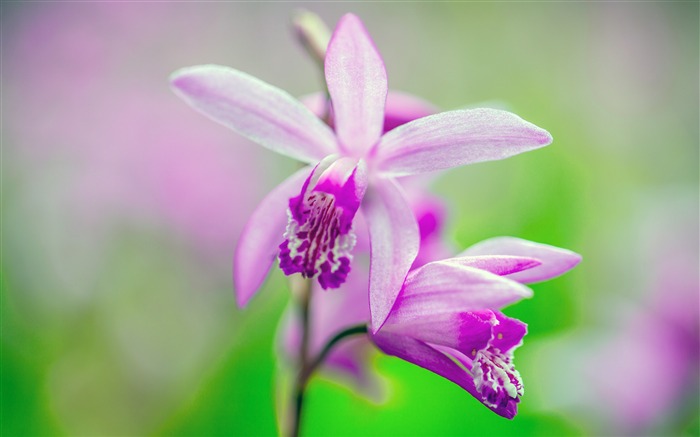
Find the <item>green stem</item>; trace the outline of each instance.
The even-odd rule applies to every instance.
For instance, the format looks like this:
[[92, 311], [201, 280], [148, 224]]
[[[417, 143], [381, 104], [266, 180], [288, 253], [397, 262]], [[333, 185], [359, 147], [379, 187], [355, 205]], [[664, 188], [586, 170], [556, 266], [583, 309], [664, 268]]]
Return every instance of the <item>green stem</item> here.
[[302, 334], [299, 358], [299, 366], [300, 372], [295, 384], [294, 393], [294, 411], [292, 419], [291, 437], [298, 437], [300, 431], [301, 419], [301, 413], [303, 404], [306, 381], [302, 377], [304, 371], [307, 367], [310, 331], [310, 305], [312, 289], [311, 280], [305, 279], [300, 290], [300, 303], [302, 330]]
[[[319, 367], [330, 353], [335, 345], [345, 338], [355, 335], [366, 334], [368, 331], [366, 323], [349, 327], [337, 333], [329, 340], [315, 359], [308, 363], [303, 359], [304, 365], [300, 370], [295, 386], [294, 395], [295, 408], [291, 436], [295, 437], [299, 436], [301, 421], [301, 414], [303, 405], [305, 390], [307, 384], [314, 371]], [[308, 306], [307, 308], [307, 317], [308, 315]], [[304, 327], [308, 327], [307, 323]]]
[[321, 351], [314, 361], [309, 364], [306, 370], [306, 378], [308, 379], [315, 370], [320, 366], [336, 344], [347, 337], [360, 334], [366, 334], [368, 331], [366, 324], [360, 324], [345, 329], [339, 332], [333, 337], [328, 342]]

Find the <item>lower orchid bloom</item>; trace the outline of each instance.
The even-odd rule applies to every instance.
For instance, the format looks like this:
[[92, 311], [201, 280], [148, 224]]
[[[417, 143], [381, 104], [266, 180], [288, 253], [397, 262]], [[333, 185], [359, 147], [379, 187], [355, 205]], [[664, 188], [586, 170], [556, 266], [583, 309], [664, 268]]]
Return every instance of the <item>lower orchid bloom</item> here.
[[[360, 392], [377, 398], [376, 381], [366, 359], [369, 345], [373, 343], [386, 354], [393, 355], [425, 368], [454, 382], [502, 417], [513, 418], [517, 412], [517, 405], [524, 392], [523, 384], [513, 362], [513, 352], [521, 343], [526, 331], [525, 323], [502, 314], [498, 309], [533, 294], [524, 284], [548, 280], [568, 271], [580, 261], [580, 256], [570, 251], [511, 237], [499, 237], [483, 241], [467, 249], [456, 257], [428, 263], [411, 271], [403, 284], [396, 303], [383, 327], [377, 333], [353, 338], [351, 342], [338, 344], [322, 367], [331, 377], [352, 385]], [[341, 293], [317, 293], [312, 296], [311, 349], [316, 354], [330, 338], [344, 328], [369, 321], [366, 272], [359, 268], [340, 289]], [[282, 347], [288, 357], [294, 358], [299, 340], [300, 320], [289, 312], [282, 326]]]
[[469, 248], [457, 257], [429, 263], [410, 272], [384, 326], [370, 337], [381, 350], [427, 369], [456, 383], [497, 414], [510, 419], [517, 415], [517, 406], [524, 391], [520, 376], [513, 364], [513, 351], [521, 344], [527, 326], [518, 320], [507, 317], [497, 310], [533, 294], [531, 290], [522, 284], [548, 280], [573, 268], [580, 260], [580, 256], [570, 251], [511, 237], [500, 237], [481, 242]]
[[382, 134], [386, 122], [387, 78], [383, 61], [360, 19], [349, 13], [341, 18], [329, 42], [324, 63], [332, 113], [323, 120], [287, 93], [237, 70], [215, 65], [196, 66], [176, 71], [172, 77], [172, 85], [177, 93], [197, 110], [259, 144], [306, 163], [320, 163], [301, 170], [283, 182], [268, 195], [252, 215], [239, 240], [234, 263], [234, 280], [239, 305], [244, 306], [259, 288], [276, 257], [286, 274], [301, 273], [304, 277], [316, 279], [323, 288], [338, 288], [346, 279], [351, 267], [355, 217], [359, 207], [365, 216], [371, 245], [369, 288], [372, 331], [377, 331], [385, 321], [418, 250], [419, 238], [415, 220], [395, 177], [430, 172], [483, 161], [502, 159], [547, 145], [552, 141], [549, 133], [509, 112], [491, 109], [454, 110], [417, 119]]

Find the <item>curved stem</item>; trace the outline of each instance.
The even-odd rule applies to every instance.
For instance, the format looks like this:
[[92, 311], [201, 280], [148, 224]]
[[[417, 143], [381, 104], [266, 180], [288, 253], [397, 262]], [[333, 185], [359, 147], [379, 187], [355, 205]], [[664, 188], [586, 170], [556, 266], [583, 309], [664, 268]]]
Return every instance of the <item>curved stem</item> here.
[[[345, 329], [335, 334], [326, 344], [321, 351], [313, 361], [308, 362], [304, 359], [304, 365], [300, 370], [295, 386], [294, 395], [295, 407], [291, 437], [299, 437], [301, 418], [305, 389], [309, 379], [313, 373], [323, 362], [332, 350], [334, 346], [344, 339], [353, 335], [366, 334], [368, 331], [366, 324], [360, 324]], [[308, 322], [303, 327], [308, 328]], [[306, 314], [308, 315], [308, 306]], [[306, 335], [308, 339], [308, 333]]]
[[366, 324], [360, 324], [345, 329], [339, 332], [333, 337], [328, 342], [324, 347], [316, 358], [308, 366], [306, 370], [306, 375], [307, 379], [323, 362], [335, 345], [343, 339], [355, 335], [362, 334], [366, 334], [368, 331]]

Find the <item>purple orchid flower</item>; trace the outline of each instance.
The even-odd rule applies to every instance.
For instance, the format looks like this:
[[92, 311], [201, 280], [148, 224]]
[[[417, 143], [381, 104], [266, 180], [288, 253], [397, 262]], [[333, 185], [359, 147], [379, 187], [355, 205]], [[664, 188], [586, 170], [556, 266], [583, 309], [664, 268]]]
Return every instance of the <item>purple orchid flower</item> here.
[[551, 279], [573, 268], [581, 260], [580, 256], [570, 251], [511, 237], [500, 237], [481, 242], [454, 258], [429, 263], [410, 272], [404, 283], [396, 302], [382, 328], [371, 336], [375, 344], [383, 351], [425, 368], [456, 383], [497, 414], [510, 419], [517, 415], [517, 406], [524, 391], [520, 376], [513, 364], [513, 351], [521, 344], [527, 326], [521, 321], [507, 317], [497, 310], [532, 294], [531, 290], [522, 284]]
[[[316, 356], [335, 334], [347, 327], [367, 322], [370, 318], [367, 292], [369, 273], [369, 241], [363, 216], [359, 215], [354, 226], [358, 236], [353, 262], [354, 267], [343, 284], [338, 289], [338, 293], [319, 293], [320, 284], [313, 284], [314, 290], [311, 294], [309, 350], [311, 356]], [[368, 367], [369, 358], [375, 349], [367, 336], [350, 339], [338, 344], [327, 357], [322, 366], [322, 370], [335, 380], [349, 386], [377, 402], [383, 397], [380, 379]], [[406, 188], [405, 195], [418, 224], [420, 239], [420, 248], [413, 268], [422, 260], [432, 260], [448, 257], [452, 254], [442, 240], [441, 233], [446, 208], [437, 198], [424, 192], [422, 184], [424, 177], [401, 178], [401, 186]], [[390, 90], [387, 95], [385, 110], [384, 133], [407, 122], [436, 113], [438, 108], [423, 99], [406, 93]], [[281, 320], [278, 331], [279, 352], [284, 358], [281, 362], [298, 362], [302, 331], [298, 308], [291, 302]], [[321, 92], [299, 98], [301, 102], [315, 114], [322, 117], [326, 110], [327, 100]]]
[[277, 255], [286, 274], [298, 272], [307, 277], [317, 278], [323, 288], [337, 288], [347, 279], [355, 238], [352, 225], [360, 204], [367, 222], [371, 247], [369, 288], [372, 332], [376, 332], [385, 321], [418, 250], [419, 239], [417, 225], [404, 196], [393, 177], [440, 170], [476, 162], [501, 159], [544, 146], [552, 141], [549, 133], [511, 113], [492, 109], [455, 110], [414, 120], [382, 135], [387, 94], [387, 77], [382, 58], [358, 17], [349, 13], [341, 18], [331, 38], [325, 58], [325, 75], [333, 112], [333, 129], [287, 93], [246, 74], [224, 66], [206, 65], [181, 69], [173, 74], [172, 83], [176, 92], [197, 110], [263, 146], [306, 163], [319, 163], [315, 167], [302, 169], [283, 182], [268, 195], [252, 215], [238, 242], [234, 265], [234, 278], [239, 306], [245, 305], [258, 289]]
[[[526, 324], [501, 313], [499, 309], [532, 294], [531, 290], [522, 284], [548, 280], [568, 271], [580, 261], [580, 256], [567, 250], [511, 237], [499, 237], [480, 242], [455, 257], [429, 263], [410, 272], [404, 283], [400, 294], [385, 324], [376, 334], [355, 338], [351, 342], [338, 344], [322, 367], [332, 378], [351, 385], [360, 392], [374, 399], [380, 398], [376, 385], [378, 379], [369, 368], [367, 357], [372, 342], [383, 351], [425, 368], [459, 385], [499, 415], [509, 418], [515, 417], [520, 397], [524, 393], [522, 381], [513, 364], [513, 352], [521, 343], [526, 331]], [[312, 298], [311, 351], [315, 354], [336, 333], [344, 327], [368, 322], [369, 318], [366, 264], [360, 263], [340, 289], [343, 293], [315, 293]], [[298, 349], [300, 322], [290, 310], [281, 325], [283, 354], [293, 359]]]
[[418, 188], [415, 184], [420, 183], [422, 178], [402, 178], [402, 186], [406, 188], [406, 193], [418, 224], [420, 237], [420, 245], [418, 254], [412, 265], [411, 271], [429, 262], [452, 257], [455, 251], [451, 245], [447, 243], [443, 235], [443, 231], [447, 213], [447, 207], [443, 200]]
[[[339, 288], [339, 293], [312, 293], [309, 350], [312, 356], [317, 355], [333, 336], [345, 328], [367, 322], [370, 318], [367, 292], [369, 267], [365, 254], [370, 250], [366, 232], [361, 232], [366, 225], [359, 215], [358, 238], [355, 266], [344, 283]], [[432, 261], [451, 257], [454, 252], [442, 237], [446, 213], [446, 207], [440, 199], [425, 192], [426, 175], [400, 178], [407, 200], [418, 224], [420, 240], [419, 252], [410, 269], [414, 270]], [[370, 358], [374, 349], [370, 335], [352, 338], [337, 345], [327, 357], [320, 370], [328, 377], [377, 402], [383, 399], [382, 381], [370, 367]], [[547, 261], [539, 269], [548, 269], [553, 278], [558, 270], [564, 272], [575, 265], [577, 256], [567, 251], [553, 252], [559, 255], [558, 259], [550, 254], [554, 248], [513, 238], [502, 237], [479, 243], [463, 252], [460, 256], [495, 253], [505, 249], [510, 255], [517, 254], [526, 256], [535, 254]], [[402, 92], [388, 91], [385, 113], [384, 132], [413, 120], [436, 113], [437, 108], [424, 100]], [[284, 362], [296, 362], [301, 340], [301, 321], [295, 305], [290, 305], [285, 312], [278, 330], [278, 346]], [[502, 326], [498, 329], [525, 330], [523, 322], [509, 318], [498, 312], [486, 310], [467, 315], [481, 321], [481, 333], [491, 332], [494, 328], [485, 324]], [[320, 118], [326, 110], [326, 99], [320, 92], [301, 98], [302, 102]], [[512, 366], [512, 352], [522, 339], [523, 335], [507, 350], [504, 343], [500, 343], [501, 351], [509, 354], [507, 359], [518, 384], [515, 394], [523, 393], [519, 375]], [[481, 370], [481, 380], [488, 380], [491, 374], [486, 368]], [[515, 400], [509, 411], [515, 415]], [[482, 383], [480, 387], [486, 392], [490, 389]], [[490, 390], [491, 399], [498, 393], [494, 390]], [[482, 357], [493, 352], [484, 351]], [[498, 331], [495, 335], [498, 341]]]

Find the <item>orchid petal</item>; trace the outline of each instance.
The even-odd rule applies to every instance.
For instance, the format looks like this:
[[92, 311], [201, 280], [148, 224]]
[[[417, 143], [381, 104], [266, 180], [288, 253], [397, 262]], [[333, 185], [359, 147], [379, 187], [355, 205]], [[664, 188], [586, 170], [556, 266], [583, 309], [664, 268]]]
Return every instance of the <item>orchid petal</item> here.
[[[387, 94], [384, 118], [383, 132], [387, 132], [403, 124], [438, 112], [438, 108], [432, 104], [416, 96], [402, 92], [389, 90]], [[328, 107], [330, 103], [326, 94], [318, 92], [300, 97], [299, 100], [310, 110], [321, 119], [328, 117], [331, 125], [334, 118], [332, 108]]]
[[494, 338], [492, 339], [491, 344], [503, 353], [506, 353], [522, 344], [522, 340], [527, 332], [527, 325], [518, 319], [510, 318], [497, 311], [494, 313], [498, 323], [493, 329]]
[[417, 254], [419, 245], [419, 234], [416, 221], [400, 187], [391, 179], [377, 179], [367, 191], [363, 208], [370, 236], [371, 257], [369, 289], [372, 332], [376, 332], [384, 323], [400, 291], [409, 269]]
[[[419, 227], [421, 242], [431, 238], [440, 238], [446, 221], [447, 213], [447, 209], [443, 200], [432, 195], [426, 194], [424, 188], [414, 188], [412, 190], [407, 188], [407, 194], [409, 198], [409, 202], [416, 218]], [[402, 180], [402, 187], [406, 188], [408, 184], [404, 183], [407, 178]], [[442, 258], [434, 258], [430, 261], [441, 259]]]
[[542, 264], [540, 261], [534, 258], [511, 256], [506, 256], [487, 255], [483, 256], [470, 256], [450, 258], [440, 262], [470, 267], [485, 270], [496, 275], [503, 276], [534, 268]]
[[380, 332], [390, 331], [404, 336], [408, 336], [435, 345], [439, 345], [460, 350], [467, 354], [474, 350], [480, 350], [486, 348], [493, 335], [493, 327], [498, 321], [491, 310], [429, 314], [419, 317], [399, 320], [390, 316]]
[[372, 368], [371, 363], [378, 351], [366, 336], [348, 338], [336, 347], [327, 357], [322, 371], [327, 372], [336, 380], [350, 388], [352, 392], [356, 393], [376, 403], [382, 403], [387, 397], [385, 382], [376, 371]]
[[453, 314], [484, 309], [497, 309], [532, 295], [532, 290], [519, 283], [483, 270], [447, 262], [432, 262], [410, 273], [405, 282], [404, 287], [391, 313], [390, 320], [392, 324], [408, 323], [411, 319], [443, 313]]
[[400, 179], [401, 186], [405, 189], [410, 204], [418, 223], [420, 235], [420, 245], [419, 252], [410, 270], [412, 270], [432, 261], [448, 258], [454, 255], [454, 249], [443, 238], [443, 230], [447, 214], [447, 208], [443, 200], [425, 193], [425, 187], [429, 182], [425, 176], [413, 176]]
[[354, 249], [356, 254], [363, 253], [369, 253], [370, 249], [369, 232], [367, 224], [362, 208], [360, 208], [354, 218], [352, 226], [357, 238], [356, 244]]
[[181, 69], [172, 74], [171, 83], [176, 93], [195, 109], [207, 116], [253, 141], [281, 154], [309, 163], [316, 162], [325, 156], [337, 152], [337, 147], [335, 137], [331, 129], [298, 101], [284, 91], [247, 74], [228, 67], [213, 65], [200, 65]]
[[386, 175], [399, 176], [440, 170], [478, 162], [502, 159], [551, 144], [552, 138], [548, 132], [507, 111], [483, 108], [479, 109], [449, 111], [415, 120], [399, 127], [385, 134], [377, 148], [377, 168]]
[[402, 92], [389, 90], [387, 97], [385, 109], [384, 132], [387, 132], [399, 126], [411, 121], [434, 114], [438, 112], [438, 108], [432, 104], [416, 96]]
[[352, 14], [346, 14], [340, 20], [329, 43], [325, 60], [325, 75], [333, 106], [335, 129], [341, 146], [351, 156], [363, 156], [368, 149], [376, 144], [381, 136], [384, 120], [384, 110], [387, 94], [387, 77], [383, 61], [360, 19]]
[[524, 271], [508, 274], [507, 278], [523, 283], [530, 283], [544, 281], [558, 276], [568, 271], [577, 265], [581, 260], [581, 256], [571, 251], [514, 237], [497, 237], [482, 241], [464, 250], [459, 256], [488, 255], [508, 255], [528, 257], [539, 260], [541, 265]]
[[[402, 359], [424, 368], [453, 382], [468, 392], [478, 400], [483, 398], [477, 390], [472, 377], [467, 370], [459, 365], [444, 353], [421, 341], [408, 337], [382, 330], [378, 334], [373, 336], [373, 340], [380, 349], [387, 354], [396, 356]], [[511, 419], [517, 414], [517, 400], [513, 400], [504, 407], [493, 408], [487, 405], [486, 406], [499, 415]]]
[[283, 235], [288, 221], [287, 211], [289, 199], [298, 193], [299, 188], [310, 175], [312, 168], [307, 167], [298, 171], [273, 189], [263, 200], [252, 214], [242, 233], [237, 245], [234, 261], [234, 280], [237, 302], [240, 307], [244, 307], [263, 282], [272, 264], [277, 257], [279, 244], [284, 239]]

